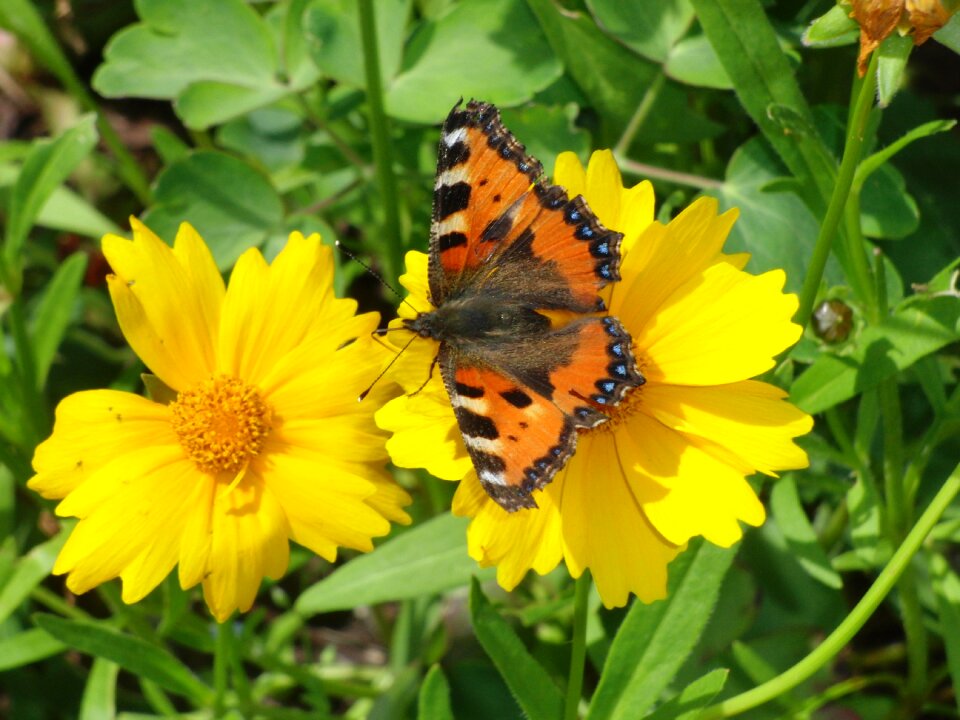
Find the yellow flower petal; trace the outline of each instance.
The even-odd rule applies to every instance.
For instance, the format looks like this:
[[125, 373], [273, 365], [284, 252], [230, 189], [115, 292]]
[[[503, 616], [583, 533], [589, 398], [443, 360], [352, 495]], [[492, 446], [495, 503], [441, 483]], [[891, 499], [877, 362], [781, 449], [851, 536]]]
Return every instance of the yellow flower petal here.
[[655, 215], [655, 198], [653, 185], [648, 181], [644, 181], [628, 189], [624, 189], [621, 196], [619, 221], [618, 226], [611, 228], [623, 233], [624, 237], [621, 245], [621, 255], [625, 257], [631, 250], [644, 231], [653, 223]]
[[[637, 412], [617, 436], [619, 453], [625, 468], [634, 470], [626, 475], [634, 495], [652, 525], [668, 542], [679, 546], [698, 534], [717, 545], [728, 547], [743, 535], [738, 520], [756, 526], [762, 524], [765, 515], [763, 506], [740, 472], [689, 442], [680, 434]], [[653, 498], [649, 484], [651, 480], [666, 490]]]
[[[356, 301], [335, 299], [332, 294], [333, 271], [332, 250], [320, 243], [319, 234], [304, 238], [300, 233], [292, 233], [285, 247], [265, 271], [258, 251], [248, 251], [238, 261], [236, 271], [241, 273], [237, 283], [231, 278], [224, 307], [224, 319], [220, 345], [223, 355], [220, 369], [255, 384], [285, 355], [314, 334], [327, 331], [327, 326], [335, 326], [352, 316], [356, 309]], [[258, 338], [255, 344], [248, 340], [253, 337]], [[285, 318], [283, 322], [277, 322], [277, 317]]]
[[[403, 395], [392, 400], [378, 410], [375, 416], [378, 426], [394, 434], [387, 443], [387, 449], [394, 464], [400, 467], [424, 467], [436, 477], [449, 480], [459, 480], [469, 472], [472, 466], [454, 417], [452, 408], [441, 385], [439, 392], [435, 387], [426, 388], [417, 395]], [[429, 448], [429, 452], [424, 453], [424, 448]]]
[[566, 469], [562, 509], [564, 556], [572, 576], [577, 577], [588, 567], [606, 607], [619, 607], [625, 605], [631, 592], [647, 603], [666, 596], [667, 565], [679, 551], [677, 544], [670, 544], [654, 532], [630, 491], [628, 480], [619, 462], [613, 434], [602, 432], [584, 436], [576, 454]]
[[604, 226], [612, 229], [619, 230], [621, 223], [621, 208], [622, 180], [619, 169], [610, 150], [598, 150], [591, 155], [586, 172], [586, 189], [585, 198], [589, 206]]
[[[209, 253], [193, 232], [185, 229], [178, 233], [177, 244], [183, 246], [176, 252], [132, 217], [133, 241], [128, 241], [118, 236], [109, 235], [103, 238], [103, 251], [114, 272], [108, 279], [108, 286], [124, 336], [138, 355], [153, 372], [170, 387], [177, 390], [188, 388], [215, 369], [215, 340], [211, 323], [216, 321], [223, 292], [222, 282]], [[182, 265], [184, 261], [195, 263], [189, 270]], [[201, 289], [195, 284], [199, 280], [205, 283]]]
[[90, 475], [116, 458], [118, 454], [156, 442], [175, 443], [175, 437], [169, 428], [169, 413], [166, 407], [132, 394], [113, 390], [93, 390], [74, 394], [64, 399], [57, 407], [54, 434], [36, 448], [32, 466], [37, 474], [28, 481], [28, 487], [49, 499], [60, 499], [82, 484]]
[[628, 321], [647, 379], [653, 382], [701, 386], [736, 382], [750, 378], [773, 367], [773, 357], [799, 339], [801, 328], [789, 321], [797, 307], [797, 296], [783, 294], [784, 275], [782, 271], [772, 271], [757, 277], [737, 270], [728, 263], [720, 262], [707, 269], [700, 278], [693, 278], [666, 299], [655, 317], [639, 331]]
[[632, 332], [636, 341], [636, 328], [642, 328], [659, 316], [663, 303], [718, 260], [722, 246], [737, 216], [736, 210], [717, 216], [717, 202], [712, 198], [700, 198], [676, 217], [666, 227], [658, 223], [650, 224], [624, 257], [621, 267], [622, 282], [610, 306], [610, 313], [620, 318]]
[[207, 573], [203, 581], [204, 597], [214, 617], [223, 623], [236, 609], [244, 612], [250, 609], [263, 578], [279, 579], [285, 571], [289, 560], [288, 540], [290, 529], [282, 508], [260, 478], [248, 472], [242, 481], [235, 486], [220, 484], [217, 490], [211, 517], [212, 540], [208, 561]]
[[585, 195], [587, 186], [586, 173], [579, 159], [575, 153], [566, 151], [559, 154], [555, 161], [553, 175], [552, 173], [554, 183], [563, 187], [567, 192], [568, 197], [572, 198], [578, 195]]
[[772, 385], [755, 381], [744, 381], [738, 383], [708, 387], [691, 387], [650, 384], [641, 391], [645, 411], [667, 426], [681, 432], [709, 440], [733, 452], [746, 464], [745, 473], [758, 471], [773, 476], [774, 471], [807, 467], [808, 459], [805, 453], [792, 442], [792, 438], [810, 432], [813, 419], [786, 401], [786, 393]]
[[539, 508], [533, 511], [525, 510], [509, 513], [494, 502], [482, 489], [475, 473], [471, 473], [458, 487], [453, 508], [454, 515], [473, 514], [473, 519], [468, 529], [468, 553], [484, 567], [497, 565], [497, 584], [508, 590], [513, 589], [531, 569], [540, 574], [546, 574], [555, 568], [562, 558], [561, 520], [558, 505], [562, 492], [563, 479], [556, 479], [543, 491], [534, 494]]

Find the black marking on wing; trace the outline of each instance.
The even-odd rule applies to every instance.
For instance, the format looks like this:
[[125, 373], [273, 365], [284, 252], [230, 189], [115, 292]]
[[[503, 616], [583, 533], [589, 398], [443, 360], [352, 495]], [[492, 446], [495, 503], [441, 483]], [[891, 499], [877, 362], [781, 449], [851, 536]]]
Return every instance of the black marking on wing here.
[[458, 141], [448, 147], [445, 142], [441, 141], [441, 148], [438, 154], [437, 172], [440, 173], [450, 169], [468, 161], [470, 154], [470, 150], [466, 143], [462, 141]]
[[499, 438], [499, 432], [494, 422], [488, 417], [481, 415], [462, 407], [456, 407], [455, 414], [462, 434], [466, 437], [481, 438], [493, 440]]
[[440, 252], [442, 252], [451, 248], [466, 245], [468, 241], [467, 237], [463, 232], [453, 231], [439, 236], [437, 239], [437, 246]]
[[453, 214], [467, 208], [470, 200], [471, 188], [467, 182], [458, 182], [452, 185], [442, 185], [435, 190], [434, 197], [435, 221], [441, 221]]
[[484, 388], [473, 386], [458, 382], [455, 383], [455, 390], [459, 396], [470, 398], [480, 398], [484, 396], [485, 392]]
[[527, 393], [520, 389], [516, 388], [508, 391], [501, 392], [500, 395], [511, 405], [519, 409], [527, 407], [532, 403], [532, 399]]

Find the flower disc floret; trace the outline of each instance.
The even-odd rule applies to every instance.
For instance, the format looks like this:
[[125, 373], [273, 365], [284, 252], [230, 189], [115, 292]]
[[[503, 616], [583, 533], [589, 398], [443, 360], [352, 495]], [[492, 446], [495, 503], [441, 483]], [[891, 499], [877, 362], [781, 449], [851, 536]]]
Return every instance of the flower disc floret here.
[[184, 449], [200, 470], [210, 473], [227, 472], [235, 473], [245, 468], [251, 459], [260, 454], [271, 428], [271, 410], [255, 388], [234, 377], [218, 374], [190, 390], [179, 393], [176, 401], [171, 404], [174, 431]]

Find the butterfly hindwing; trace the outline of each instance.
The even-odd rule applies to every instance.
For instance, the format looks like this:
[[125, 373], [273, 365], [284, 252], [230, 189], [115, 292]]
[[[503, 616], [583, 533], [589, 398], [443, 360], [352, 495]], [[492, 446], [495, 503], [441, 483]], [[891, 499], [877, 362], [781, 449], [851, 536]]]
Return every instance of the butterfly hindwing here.
[[576, 434], [573, 422], [555, 405], [544, 397], [495, 371], [466, 365], [455, 366], [442, 358], [441, 365], [445, 382], [464, 441], [481, 483], [490, 496], [508, 510], [537, 506], [530, 493], [546, 484], [575, 450]]

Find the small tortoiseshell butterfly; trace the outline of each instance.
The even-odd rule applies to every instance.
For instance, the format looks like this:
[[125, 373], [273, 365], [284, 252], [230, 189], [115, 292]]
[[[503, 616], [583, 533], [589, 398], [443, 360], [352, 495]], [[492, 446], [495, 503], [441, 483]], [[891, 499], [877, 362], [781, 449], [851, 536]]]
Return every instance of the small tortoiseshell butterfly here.
[[628, 390], [644, 383], [631, 352], [631, 338], [617, 319], [597, 313], [605, 308], [597, 291], [619, 278], [621, 234], [603, 228], [580, 195], [569, 201], [565, 190], [544, 180], [542, 167], [501, 123], [496, 107], [472, 100], [463, 109], [458, 102], [445, 121], [440, 140], [429, 253], [429, 289], [434, 310], [405, 321], [406, 328], [440, 343], [438, 359], [443, 380], [479, 480], [490, 496], [508, 511], [537, 506], [530, 493], [546, 485], [574, 453], [578, 428], [592, 428], [608, 420], [602, 409], [618, 404]]

